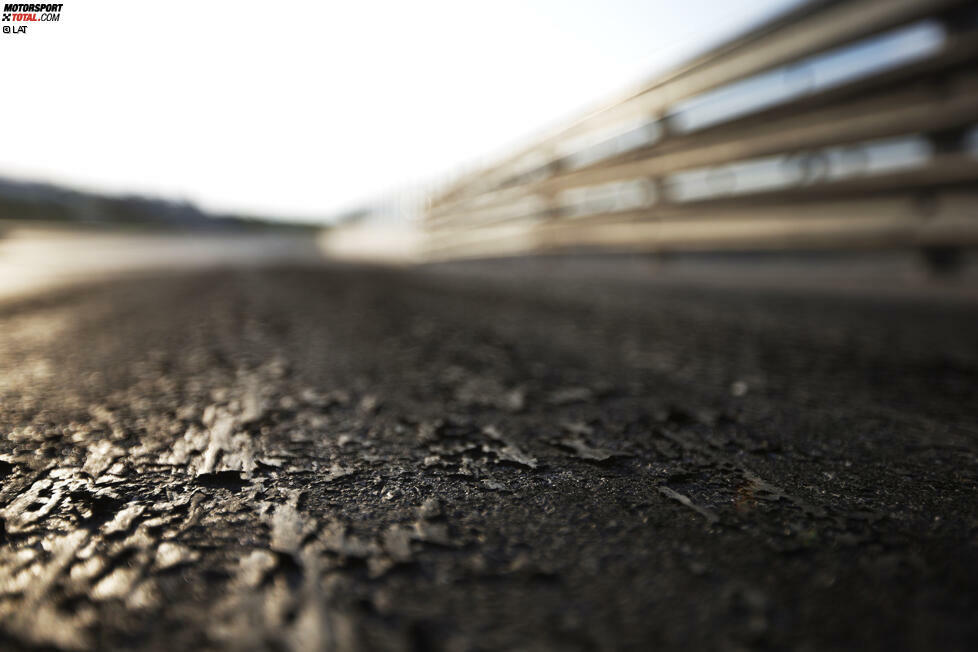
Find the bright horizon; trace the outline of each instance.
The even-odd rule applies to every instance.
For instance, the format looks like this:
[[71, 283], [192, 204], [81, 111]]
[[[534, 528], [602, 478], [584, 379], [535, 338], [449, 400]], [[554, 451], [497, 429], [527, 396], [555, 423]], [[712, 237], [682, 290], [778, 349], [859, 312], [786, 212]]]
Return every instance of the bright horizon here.
[[685, 0], [681, 3], [621, 0], [587, 3], [505, 0], [468, 7], [449, 1], [330, 3], [207, 2], [184, 5], [121, 2], [117, 0], [65, 1], [59, 23], [32, 23], [28, 35], [0, 34], [0, 64], [5, 72], [0, 115], [6, 128], [0, 146], [0, 176], [54, 183], [96, 192], [135, 193], [192, 201], [207, 210], [318, 220], [358, 206], [395, 189], [444, 179], [449, 173], [494, 156], [741, 31], [799, 0]]

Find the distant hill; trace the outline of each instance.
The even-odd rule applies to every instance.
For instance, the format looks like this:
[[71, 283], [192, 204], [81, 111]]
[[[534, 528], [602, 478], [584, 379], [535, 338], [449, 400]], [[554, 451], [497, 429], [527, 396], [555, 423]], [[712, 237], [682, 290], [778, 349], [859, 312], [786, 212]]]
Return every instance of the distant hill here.
[[291, 228], [319, 228], [306, 224], [299, 224], [267, 216], [248, 216], [228, 214], [214, 214], [203, 211], [192, 203], [137, 195], [109, 195], [79, 191], [51, 184], [19, 181], [0, 177], [0, 220], [59, 222], [212, 230], [218, 229]]

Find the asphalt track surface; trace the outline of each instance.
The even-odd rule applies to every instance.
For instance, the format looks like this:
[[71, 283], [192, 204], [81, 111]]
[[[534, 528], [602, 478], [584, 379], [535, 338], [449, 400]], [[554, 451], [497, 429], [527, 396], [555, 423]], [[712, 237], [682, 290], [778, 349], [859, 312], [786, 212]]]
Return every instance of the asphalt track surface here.
[[760, 649], [963, 650], [978, 648], [978, 344], [975, 303], [651, 284], [635, 279], [481, 277], [431, 269], [393, 270], [334, 266], [202, 271], [97, 282], [0, 305], [0, 644], [3, 649], [538, 650]]

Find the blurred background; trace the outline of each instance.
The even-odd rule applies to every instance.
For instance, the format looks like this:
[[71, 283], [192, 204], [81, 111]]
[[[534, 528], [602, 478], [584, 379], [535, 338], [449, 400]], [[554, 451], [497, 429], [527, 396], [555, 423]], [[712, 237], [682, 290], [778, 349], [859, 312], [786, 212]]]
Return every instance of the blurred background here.
[[30, 32], [2, 34], [0, 56], [18, 73], [7, 81], [2, 110], [5, 125], [0, 156], [0, 292], [8, 295], [96, 274], [139, 268], [337, 258], [401, 264], [533, 254], [655, 254], [657, 274], [684, 268], [664, 260], [700, 261], [745, 270], [748, 262], [801, 260], [805, 270], [865, 268], [868, 259], [921, 283], [944, 271], [967, 277], [976, 236], [974, 181], [978, 172], [975, 5], [958, 1], [692, 0], [683, 3], [506, 1], [478, 6], [428, 0], [418, 3], [292, 4], [282, 11], [257, 2], [213, 2], [184, 13], [167, 6], [105, 1], [63, 6], [58, 22], [28, 23]]

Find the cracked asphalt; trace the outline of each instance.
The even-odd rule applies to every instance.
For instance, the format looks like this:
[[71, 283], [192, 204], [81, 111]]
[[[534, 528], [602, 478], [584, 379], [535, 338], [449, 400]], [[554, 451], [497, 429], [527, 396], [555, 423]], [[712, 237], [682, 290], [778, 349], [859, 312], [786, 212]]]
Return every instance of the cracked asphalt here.
[[197, 271], [102, 281], [0, 305], [0, 645], [3, 649], [530, 650], [768, 649], [965, 650], [978, 648], [978, 344], [976, 303], [643, 283], [640, 279], [483, 277], [434, 268], [400, 270], [331, 265]]

